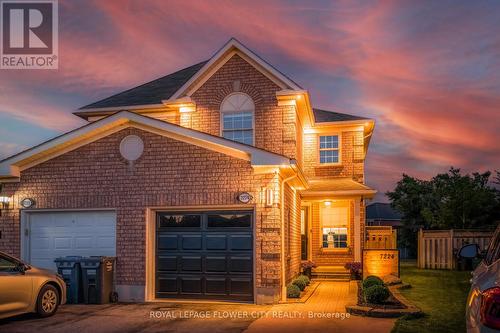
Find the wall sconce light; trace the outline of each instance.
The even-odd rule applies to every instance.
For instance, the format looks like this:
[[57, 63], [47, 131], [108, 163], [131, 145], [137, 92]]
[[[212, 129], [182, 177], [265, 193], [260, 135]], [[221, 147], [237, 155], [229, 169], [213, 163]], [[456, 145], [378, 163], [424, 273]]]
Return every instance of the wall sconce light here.
[[324, 205], [328, 207], [329, 206], [331, 206], [332, 202], [330, 201], [326, 201], [325, 200]]
[[266, 206], [272, 206], [274, 203], [274, 193], [273, 189], [267, 188], [266, 191], [265, 200]]
[[1, 204], [0, 213], [0, 217], [2, 212], [3, 209], [9, 209], [10, 197], [4, 196], [0, 196], [0, 206]]

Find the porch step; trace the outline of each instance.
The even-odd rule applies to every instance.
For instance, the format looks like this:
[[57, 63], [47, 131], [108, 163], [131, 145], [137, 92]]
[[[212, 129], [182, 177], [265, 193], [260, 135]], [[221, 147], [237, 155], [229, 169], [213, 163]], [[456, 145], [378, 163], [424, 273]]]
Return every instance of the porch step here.
[[342, 266], [318, 266], [317, 268], [313, 269], [312, 274], [312, 278], [317, 280], [340, 281], [350, 281], [350, 272]]

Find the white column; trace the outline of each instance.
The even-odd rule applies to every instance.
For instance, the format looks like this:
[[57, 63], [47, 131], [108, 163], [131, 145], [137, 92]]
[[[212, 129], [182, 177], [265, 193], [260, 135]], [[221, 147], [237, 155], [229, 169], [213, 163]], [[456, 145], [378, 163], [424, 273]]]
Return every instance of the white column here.
[[361, 262], [361, 225], [360, 216], [360, 199], [355, 199], [354, 202], [354, 261], [359, 262]]

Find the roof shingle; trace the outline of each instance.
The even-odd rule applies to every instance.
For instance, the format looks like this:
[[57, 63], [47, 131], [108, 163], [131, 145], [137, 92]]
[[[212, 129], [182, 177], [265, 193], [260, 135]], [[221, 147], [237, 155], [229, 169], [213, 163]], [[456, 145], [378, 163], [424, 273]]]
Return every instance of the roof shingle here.
[[327, 122], [348, 121], [359, 120], [367, 120], [370, 118], [356, 116], [347, 114], [341, 113], [325, 110], [314, 108], [313, 109], [314, 117], [316, 122], [318, 123]]
[[157, 104], [161, 104], [163, 100], [168, 99], [194, 75], [200, 70], [207, 61], [205, 61], [194, 65], [138, 86], [82, 107], [79, 109], [84, 111], [87, 109], [112, 107]]

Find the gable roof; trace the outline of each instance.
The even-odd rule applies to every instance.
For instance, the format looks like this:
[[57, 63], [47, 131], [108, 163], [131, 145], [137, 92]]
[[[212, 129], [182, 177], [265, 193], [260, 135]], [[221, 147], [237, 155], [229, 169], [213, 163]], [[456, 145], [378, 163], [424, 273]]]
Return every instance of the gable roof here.
[[373, 203], [366, 206], [366, 218], [376, 220], [395, 220], [399, 221], [402, 217], [401, 213], [396, 210], [388, 203]]
[[104, 137], [128, 127], [133, 127], [195, 145], [231, 156], [249, 161], [253, 167], [270, 166], [289, 166], [295, 162], [287, 157], [252, 146], [229, 140], [222, 137], [212, 135], [128, 111], [122, 111], [88, 124], [52, 139], [34, 147], [0, 161], [0, 181], [19, 181], [20, 172], [29, 168]]
[[235, 38], [231, 38], [228, 42], [213, 55], [203, 66], [198, 72], [194, 75], [170, 97], [171, 101], [186, 96], [190, 96], [200, 86], [218, 69], [228, 61], [234, 54], [238, 54], [240, 56], [246, 61], [252, 65], [283, 89], [298, 90], [303, 90], [300, 86], [281, 72], [264, 60], [259, 56], [240, 42]]
[[117, 107], [144, 105], [157, 105], [162, 104], [162, 100], [168, 99], [194, 75], [205, 65], [207, 61], [204, 61], [159, 78], [141, 85], [119, 93], [98, 101], [79, 108], [81, 110], [100, 108]]
[[237, 54], [274, 82], [284, 90], [299, 91], [303, 91], [299, 85], [264, 60], [237, 40], [232, 37], [226, 44], [213, 55], [210, 59], [141, 85], [79, 108], [74, 114], [85, 119], [92, 115], [106, 115], [117, 111], [126, 110], [163, 108], [166, 104], [173, 103], [184, 97], [189, 96], [195, 91], [217, 70], [229, 60], [233, 55]]
[[314, 108], [313, 107], [313, 112], [316, 124], [317, 123], [330, 122], [349, 121], [366, 120], [370, 120], [369, 118], [363, 117], [331, 111]]

